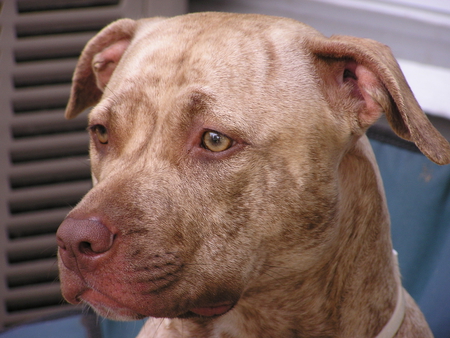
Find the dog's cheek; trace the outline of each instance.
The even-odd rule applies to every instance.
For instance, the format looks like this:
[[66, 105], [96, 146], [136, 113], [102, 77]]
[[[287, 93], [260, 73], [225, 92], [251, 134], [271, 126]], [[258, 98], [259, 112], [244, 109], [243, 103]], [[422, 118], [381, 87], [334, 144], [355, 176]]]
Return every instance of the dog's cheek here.
[[[164, 242], [174, 247], [178, 246], [183, 253], [185, 260], [189, 262], [187, 278], [194, 278], [199, 280], [195, 284], [202, 284], [201, 280], [215, 280], [215, 284], [222, 284], [226, 280], [230, 284], [240, 284], [243, 277], [238, 268], [248, 264], [251, 248], [255, 247], [259, 233], [249, 234], [251, 210], [248, 188], [250, 180], [247, 174], [233, 173], [231, 168], [216, 166], [215, 175], [211, 174], [214, 170], [199, 167], [190, 173], [186, 173], [181, 183], [169, 189], [171, 194], [171, 210], [164, 221], [164, 226], [160, 229], [163, 233]], [[195, 276], [202, 276], [206, 278], [199, 278]]]
[[[198, 222], [184, 226], [193, 232], [189, 236], [202, 238], [196, 258], [198, 265], [208, 263], [212, 269], [217, 269], [218, 279], [225, 279], [225, 269], [239, 277], [235, 279], [246, 280], [256, 276], [269, 255], [278, 255], [281, 250], [288, 250], [299, 245], [310, 246], [321, 243], [323, 229], [333, 217], [334, 201], [319, 197], [327, 193], [315, 187], [322, 178], [306, 177], [305, 181], [312, 181], [300, 186], [298, 177], [293, 176], [287, 168], [287, 163], [280, 158], [262, 159], [257, 156], [247, 158], [235, 166], [228, 163], [229, 170], [216, 170], [217, 177], [206, 177], [200, 173], [190, 181], [199, 181], [203, 183], [198, 188], [194, 185], [186, 186], [184, 190], [188, 192], [185, 200], [190, 201], [189, 212], [182, 219], [194, 219]], [[272, 244], [281, 243], [281, 247]], [[206, 196], [203, 191], [210, 191]]]

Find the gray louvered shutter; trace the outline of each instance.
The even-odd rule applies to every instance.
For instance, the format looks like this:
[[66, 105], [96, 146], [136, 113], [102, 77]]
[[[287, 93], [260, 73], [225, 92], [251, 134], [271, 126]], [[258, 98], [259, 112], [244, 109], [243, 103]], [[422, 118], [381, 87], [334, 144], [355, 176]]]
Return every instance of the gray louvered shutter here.
[[88, 143], [86, 129], [86, 114], [71, 121], [65, 121], [63, 114], [68, 97], [72, 73], [82, 47], [98, 30], [110, 22], [121, 17], [137, 18], [142, 16], [182, 14], [186, 9], [186, 2], [182, 0], [147, 1], [125, 0], [4, 0], [0, 2], [1, 45], [0, 64], [0, 272], [1, 279], [0, 288], [0, 329], [34, 318], [62, 311], [71, 306], [65, 304], [60, 294], [57, 271], [55, 231], [69, 210], [75, 205], [91, 186], [89, 164], [87, 157]]

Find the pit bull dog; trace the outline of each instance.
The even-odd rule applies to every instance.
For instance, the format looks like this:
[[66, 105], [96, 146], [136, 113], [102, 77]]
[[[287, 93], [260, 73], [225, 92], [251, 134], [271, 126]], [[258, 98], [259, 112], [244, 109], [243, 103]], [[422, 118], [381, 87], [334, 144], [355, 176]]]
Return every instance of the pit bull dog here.
[[294, 20], [269, 16], [216, 13], [199, 13], [165, 19], [119, 20], [106, 27], [87, 44], [76, 67], [66, 118], [73, 118], [89, 106], [95, 106], [89, 115], [90, 149], [94, 187], [69, 214], [57, 232], [62, 293], [68, 302], [89, 304], [101, 315], [118, 320], [149, 318], [138, 337], [220, 337], [224, 338], [301, 337], [432, 337], [431, 333], [418, 307], [402, 287], [391, 240], [389, 218], [380, 174], [365, 132], [384, 112], [397, 135], [412, 141], [429, 159], [440, 164], [450, 163], [450, 146], [423, 114], [389, 48], [375, 41], [347, 36], [325, 37], [312, 28]]

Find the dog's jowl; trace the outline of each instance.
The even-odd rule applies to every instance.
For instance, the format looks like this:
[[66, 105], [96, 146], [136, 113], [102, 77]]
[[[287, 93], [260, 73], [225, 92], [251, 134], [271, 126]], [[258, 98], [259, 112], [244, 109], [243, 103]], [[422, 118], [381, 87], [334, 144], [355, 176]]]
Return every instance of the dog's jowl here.
[[66, 116], [71, 119], [89, 106], [94, 106], [89, 116], [90, 150], [94, 187], [69, 214], [58, 230], [59, 264], [63, 296], [71, 303], [87, 303], [101, 315], [120, 321], [150, 317], [138, 337], [213, 337], [242, 338], [281, 337], [432, 337], [431, 333], [418, 307], [402, 287], [391, 241], [389, 219], [379, 171], [364, 131], [384, 113], [396, 134], [414, 142], [425, 155], [438, 164], [450, 163], [450, 146], [428, 121], [412, 94], [389, 48], [375, 41], [345, 36], [325, 37], [311, 27], [290, 19], [255, 15], [200, 13], [164, 19], [119, 20], [106, 27], [87, 44], [76, 67]]

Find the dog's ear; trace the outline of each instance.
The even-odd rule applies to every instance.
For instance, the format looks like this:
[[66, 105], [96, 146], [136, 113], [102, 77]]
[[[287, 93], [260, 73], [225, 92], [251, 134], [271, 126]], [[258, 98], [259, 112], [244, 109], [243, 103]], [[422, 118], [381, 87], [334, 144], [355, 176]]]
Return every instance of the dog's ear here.
[[334, 87], [325, 94], [331, 104], [339, 105], [338, 101], [347, 100], [356, 112], [356, 116], [350, 117], [356, 120], [356, 128], [363, 132], [380, 117], [380, 115], [384, 112], [392, 128], [400, 137], [414, 142], [421, 151], [431, 160], [439, 164], [450, 164], [450, 146], [446, 139], [434, 128], [420, 107], [407, 83], [397, 62], [388, 47], [374, 40], [358, 38], [347, 36], [334, 36], [327, 38], [320, 36], [316, 36], [303, 41], [314, 56], [318, 74], [326, 88]]
[[83, 50], [79, 59], [73, 76], [70, 96], [65, 115], [69, 119], [75, 117], [85, 109], [98, 103], [113, 71], [130, 42], [134, 34], [136, 27], [136, 21], [129, 19], [122, 19], [112, 23], [104, 28], [88, 42]]
[[99, 102], [105, 88], [109, 81], [114, 70], [135, 34], [137, 28], [139, 24], [146, 25], [152, 25], [165, 19], [164, 17], [154, 17], [137, 21], [129, 19], [121, 19], [114, 22], [104, 28], [88, 42], [82, 52], [77, 64], [72, 81], [72, 87], [69, 100], [65, 114], [66, 118], [70, 119], [75, 117], [85, 109], [94, 105]]

